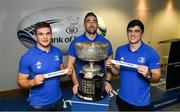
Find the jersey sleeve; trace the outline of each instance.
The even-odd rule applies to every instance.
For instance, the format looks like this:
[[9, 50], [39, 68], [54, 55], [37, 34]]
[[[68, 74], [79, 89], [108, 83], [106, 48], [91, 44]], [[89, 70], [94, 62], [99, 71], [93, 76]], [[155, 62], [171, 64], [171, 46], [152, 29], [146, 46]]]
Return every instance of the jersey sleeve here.
[[30, 64], [28, 63], [28, 59], [24, 56], [22, 56], [19, 62], [19, 73], [26, 74], [30, 74]]
[[110, 42], [108, 42], [109, 44], [109, 49], [108, 56], [112, 55], [113, 53], [113, 51], [112, 46]]
[[160, 67], [160, 59], [159, 54], [155, 51], [154, 50], [151, 56], [150, 63], [149, 61], [149, 66], [150, 70], [155, 69], [159, 69]]
[[63, 62], [63, 55], [60, 49], [58, 49], [59, 52], [60, 64], [64, 63]]
[[115, 56], [115, 60], [120, 60], [120, 50], [121, 49], [117, 48]]
[[74, 41], [70, 44], [68, 52], [68, 55], [75, 57], [76, 57], [75, 46], [76, 42]]

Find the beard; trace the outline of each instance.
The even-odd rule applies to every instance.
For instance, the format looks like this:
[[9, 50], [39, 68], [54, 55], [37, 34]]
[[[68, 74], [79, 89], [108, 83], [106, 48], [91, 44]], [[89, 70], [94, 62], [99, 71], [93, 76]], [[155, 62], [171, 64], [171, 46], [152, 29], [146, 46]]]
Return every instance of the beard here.
[[87, 29], [86, 27], [86, 32], [93, 35], [97, 33], [97, 29]]

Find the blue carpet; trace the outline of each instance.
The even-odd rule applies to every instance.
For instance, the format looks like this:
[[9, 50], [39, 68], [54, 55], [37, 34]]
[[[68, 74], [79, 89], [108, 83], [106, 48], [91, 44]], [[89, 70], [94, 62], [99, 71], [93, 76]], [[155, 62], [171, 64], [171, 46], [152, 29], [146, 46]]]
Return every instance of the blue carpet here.
[[[27, 103], [28, 93], [24, 92], [21, 93], [15, 96], [1, 97], [0, 98], [0, 111], [28, 111], [30, 108], [28, 101]], [[63, 95], [64, 93], [64, 98], [65, 100], [70, 99], [71, 99], [73, 95], [72, 88], [72, 82], [70, 81], [66, 82], [64, 82], [60, 85], [62, 85]]]

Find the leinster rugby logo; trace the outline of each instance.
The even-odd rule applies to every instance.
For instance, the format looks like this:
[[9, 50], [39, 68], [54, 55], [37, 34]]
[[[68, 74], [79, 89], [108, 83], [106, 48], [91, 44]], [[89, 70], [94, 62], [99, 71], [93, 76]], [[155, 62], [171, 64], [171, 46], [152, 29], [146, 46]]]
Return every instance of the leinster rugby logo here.
[[143, 57], [139, 57], [137, 61], [140, 63], [144, 64], [146, 59]]

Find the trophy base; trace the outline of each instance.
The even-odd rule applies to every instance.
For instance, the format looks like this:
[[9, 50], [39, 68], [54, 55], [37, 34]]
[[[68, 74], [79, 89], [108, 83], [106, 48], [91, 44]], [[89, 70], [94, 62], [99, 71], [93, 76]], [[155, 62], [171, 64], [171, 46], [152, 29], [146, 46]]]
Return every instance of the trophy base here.
[[81, 99], [89, 101], [95, 101], [103, 99], [107, 94], [104, 88], [104, 81], [103, 83], [104, 76], [100, 77], [102, 76], [95, 75], [92, 79], [89, 79], [85, 78], [85, 74], [81, 73], [79, 75], [79, 87], [77, 96]]

